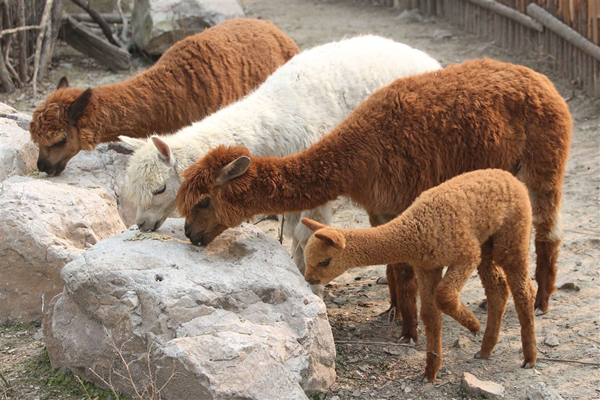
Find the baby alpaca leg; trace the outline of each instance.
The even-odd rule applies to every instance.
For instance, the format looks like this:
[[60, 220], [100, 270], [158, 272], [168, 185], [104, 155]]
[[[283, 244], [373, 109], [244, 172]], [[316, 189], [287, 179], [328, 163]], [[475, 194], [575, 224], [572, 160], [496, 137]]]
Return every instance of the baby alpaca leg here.
[[460, 300], [460, 293], [463, 287], [475, 268], [479, 263], [479, 259], [476, 263], [449, 266], [446, 273], [435, 291], [435, 304], [440, 310], [450, 316], [474, 334], [478, 333], [481, 329], [481, 325], [476, 317]]
[[[524, 242], [520, 249], [518, 245], [510, 243], [508, 239], [507, 244], [495, 249], [500, 255], [493, 255], [499, 261], [503, 267], [510, 288], [521, 327], [521, 337], [523, 349], [524, 360], [523, 367], [531, 368], [535, 365], [537, 357], [536, 347], [535, 328], [534, 296], [535, 290], [529, 276], [528, 268], [529, 264], [528, 243]], [[509, 253], [504, 249], [509, 248], [513, 251]]]
[[438, 268], [430, 271], [420, 270], [416, 270], [418, 284], [421, 301], [421, 309], [420, 314], [425, 326], [427, 345], [427, 349], [425, 378], [430, 382], [434, 382], [442, 363], [442, 317], [440, 311], [435, 305], [435, 289], [439, 282], [442, 276], [443, 268]]
[[492, 242], [490, 238], [482, 247], [481, 262], [478, 267], [478, 272], [486, 293], [488, 318], [482, 342], [481, 349], [475, 356], [477, 358], [489, 358], [496, 344], [497, 344], [503, 316], [506, 308], [509, 292], [504, 273], [492, 260]]

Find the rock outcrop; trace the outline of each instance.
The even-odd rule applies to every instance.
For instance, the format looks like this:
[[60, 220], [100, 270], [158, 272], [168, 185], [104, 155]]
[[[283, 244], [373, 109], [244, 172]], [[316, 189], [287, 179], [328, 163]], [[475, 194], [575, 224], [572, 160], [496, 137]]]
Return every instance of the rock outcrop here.
[[126, 229], [118, 213], [114, 198], [102, 188], [88, 189], [75, 187], [62, 183], [28, 177], [14, 176], [0, 183], [0, 267], [0, 324], [10, 320], [25, 322], [40, 320], [43, 312], [52, 298], [63, 289], [59, 273], [61, 268], [100, 240]]
[[[205, 399], [228, 398], [260, 399], [273, 398], [274, 393], [285, 394], [285, 399], [303, 399], [315, 390], [325, 390], [335, 379], [335, 349], [324, 303], [313, 294], [283, 247], [251, 224], [228, 230], [207, 247], [192, 246], [183, 236], [183, 219], [169, 219], [157, 232], [147, 233], [131, 230], [103, 241], [64, 267], [61, 274], [66, 288], [51, 306], [43, 325], [49, 355], [53, 367], [66, 367], [90, 380], [99, 381], [92, 370], [123, 392], [134, 394], [131, 381], [136, 382], [138, 390], [148, 385], [148, 362], [158, 388], [168, 381], [161, 394], [164, 399]], [[139, 360], [129, 365], [134, 379], [122, 379], [120, 375], [128, 376], [116, 349], [120, 349], [125, 360]]]

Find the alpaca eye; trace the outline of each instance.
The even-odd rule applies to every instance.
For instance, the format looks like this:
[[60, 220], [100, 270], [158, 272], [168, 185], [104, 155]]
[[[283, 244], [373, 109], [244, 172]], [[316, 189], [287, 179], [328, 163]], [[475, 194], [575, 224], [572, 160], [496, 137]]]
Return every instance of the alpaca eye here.
[[327, 259], [323, 261], [318, 263], [318, 266], [323, 267], [327, 267], [330, 263], [331, 259], [329, 259], [331, 258]]
[[66, 132], [65, 134], [63, 130], [63, 136], [62, 140], [52, 145], [51, 147], [59, 147], [63, 146], [66, 142], [67, 141], [67, 137]]
[[210, 197], [206, 197], [198, 203], [197, 202], [196, 208], [202, 209], [204, 208], [208, 208], [210, 204], [211, 200], [211, 198]]
[[162, 187], [152, 192], [154, 196], [155, 195], [156, 195], [164, 193], [166, 189], [166, 185], [163, 185]]

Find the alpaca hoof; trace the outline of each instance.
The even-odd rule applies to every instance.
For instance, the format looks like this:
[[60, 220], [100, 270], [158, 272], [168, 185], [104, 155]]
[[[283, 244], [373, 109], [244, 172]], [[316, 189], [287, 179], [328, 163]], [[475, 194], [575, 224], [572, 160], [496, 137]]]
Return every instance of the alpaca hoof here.
[[398, 342], [400, 343], [414, 345], [418, 345], [418, 338], [415, 342], [414, 338], [411, 337], [407, 335], [405, 335], [400, 338]]
[[429, 380], [425, 375], [422, 379], [421, 383], [424, 384], [433, 383], [433, 380]]
[[483, 356], [482, 357], [481, 352], [477, 352], [474, 356], [475, 359], [486, 359], [486, 360], [490, 358], [489, 356]]
[[521, 368], [527, 369], [531, 369], [534, 368], [535, 364], [535, 363], [528, 362], [524, 362], [521, 366]]
[[542, 311], [541, 309], [537, 308], [535, 310], [535, 316], [540, 316], [546, 314], [547, 311]]

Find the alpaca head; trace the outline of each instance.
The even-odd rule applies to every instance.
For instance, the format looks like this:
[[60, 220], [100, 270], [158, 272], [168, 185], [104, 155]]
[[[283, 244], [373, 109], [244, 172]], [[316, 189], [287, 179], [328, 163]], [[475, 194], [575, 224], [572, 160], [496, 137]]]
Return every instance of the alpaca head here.
[[126, 197], [136, 206], [136, 223], [141, 231], [152, 231], [158, 229], [166, 219], [170, 215], [176, 210], [176, 195], [180, 185], [180, 180], [177, 168], [177, 161], [169, 145], [163, 140], [155, 136], [148, 139], [138, 139], [120, 136], [120, 140], [124, 142], [134, 149], [135, 153], [131, 156], [127, 169], [124, 188]]
[[183, 175], [184, 180], [177, 196], [177, 207], [180, 213], [186, 218], [185, 229], [186, 235], [193, 244], [207, 245], [216, 237], [228, 228], [238, 225], [252, 215], [247, 215], [243, 202], [248, 196], [253, 180], [256, 176], [256, 170], [252, 164], [248, 150], [242, 146], [219, 146], [188, 168]]
[[305, 274], [305, 278], [307, 282], [313, 285], [325, 285], [340, 275], [348, 269], [354, 267], [346, 255], [346, 239], [339, 229], [333, 228], [307, 218], [303, 218], [301, 222], [314, 232], [307, 243], [305, 250], [305, 261], [306, 265]]
[[91, 88], [84, 90], [69, 88], [67, 79], [62, 77], [56, 91], [49, 95], [45, 102], [34, 111], [30, 127], [31, 140], [39, 146], [39, 153], [37, 166], [40, 171], [45, 172], [50, 176], [59, 175], [64, 169], [68, 161], [81, 150], [91, 150], [95, 147], [94, 134], [88, 129], [81, 126], [80, 121], [90, 102], [93, 92]]

